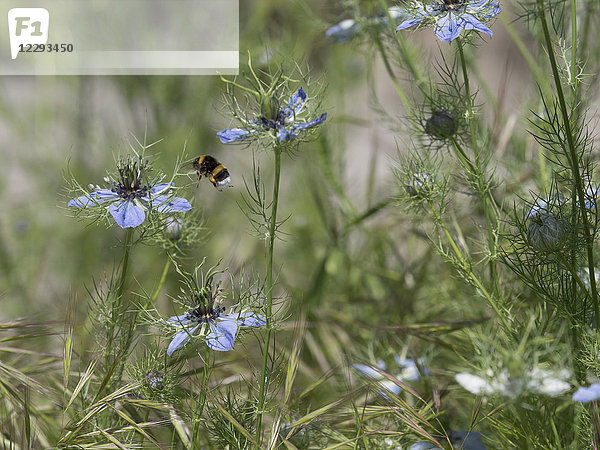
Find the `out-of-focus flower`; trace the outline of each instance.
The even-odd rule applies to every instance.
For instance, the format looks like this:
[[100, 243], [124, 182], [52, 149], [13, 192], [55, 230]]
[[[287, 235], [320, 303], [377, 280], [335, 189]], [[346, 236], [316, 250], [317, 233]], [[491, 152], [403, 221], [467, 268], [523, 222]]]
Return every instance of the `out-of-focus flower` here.
[[582, 402], [586, 403], [600, 399], [600, 383], [595, 383], [587, 387], [581, 387], [574, 393], [572, 397], [573, 401]]
[[362, 28], [361, 24], [353, 19], [346, 19], [333, 26], [329, 28], [326, 32], [326, 37], [333, 42], [340, 43], [348, 42], [358, 35]]
[[345, 43], [350, 41], [357, 37], [363, 29], [363, 22], [366, 27], [378, 27], [387, 26], [391, 20], [395, 24], [408, 18], [408, 16], [405, 8], [398, 6], [393, 6], [382, 12], [377, 16], [370, 18], [362, 18], [358, 21], [354, 19], [345, 19], [333, 26], [327, 29], [326, 36], [329, 40], [335, 43]]
[[568, 222], [552, 214], [538, 214], [532, 218], [527, 231], [527, 240], [532, 247], [543, 252], [550, 252], [558, 250], [564, 245], [568, 232]]
[[240, 326], [255, 327], [263, 326], [266, 322], [265, 316], [252, 312], [236, 312], [225, 314], [225, 307], [216, 304], [208, 307], [202, 305], [183, 315], [170, 317], [166, 322], [181, 329], [174, 337], [168, 347], [167, 353], [170, 357], [173, 352], [186, 344], [192, 335], [198, 333], [206, 336], [206, 343], [209, 348], [218, 351], [228, 351], [232, 349]]
[[142, 224], [146, 217], [145, 211], [151, 210], [163, 214], [188, 211], [193, 207], [186, 199], [170, 195], [173, 185], [169, 183], [148, 182], [145, 177], [149, 167], [146, 162], [138, 158], [119, 162], [118, 167], [119, 174], [116, 181], [106, 177], [105, 182], [111, 187], [104, 189], [97, 187], [90, 192], [69, 201], [68, 206], [78, 208], [96, 208], [106, 204], [109, 212], [117, 224], [122, 228], [133, 228]]
[[174, 216], [169, 216], [166, 220], [164, 229], [166, 237], [171, 241], [175, 242], [181, 239], [183, 226], [183, 222], [181, 218]]
[[415, 26], [426, 27], [433, 25], [434, 31], [437, 37], [444, 42], [450, 42], [459, 36], [463, 30], [474, 30], [492, 35], [492, 31], [484, 24], [499, 13], [501, 10], [497, 1], [493, 0], [438, 0], [426, 5], [419, 1], [413, 2], [412, 9], [408, 9], [407, 14], [411, 17], [397, 26], [397, 31]]
[[163, 389], [164, 385], [164, 377], [162, 373], [158, 371], [149, 371], [146, 377], [146, 381], [149, 387], [156, 390], [160, 390]]
[[[352, 367], [363, 375], [378, 382], [382, 389], [395, 395], [399, 394], [402, 388], [397, 384], [384, 376], [371, 366], [360, 364], [352, 364]], [[396, 369], [393, 375], [398, 381], [415, 381], [420, 378], [420, 374], [417, 365], [413, 359], [404, 359], [396, 355], [395, 357]], [[386, 371], [386, 363], [381, 359], [376, 365], [381, 371]], [[422, 364], [420, 360], [418, 364]], [[386, 394], [382, 391], [383, 395]]]
[[328, 113], [323, 113], [319, 117], [309, 120], [305, 117], [306, 110], [307, 95], [301, 86], [297, 92], [292, 95], [285, 106], [279, 107], [276, 101], [274, 101], [272, 96], [263, 99], [261, 105], [261, 116], [247, 121], [247, 129], [237, 128], [229, 128], [221, 130], [216, 134], [222, 143], [231, 143], [243, 141], [253, 136], [257, 136], [269, 134], [273, 136], [280, 142], [290, 141], [295, 139], [304, 131], [324, 123]]
[[[597, 201], [600, 196], [600, 187], [596, 186], [589, 186], [585, 191], [584, 195], [585, 197], [585, 208], [588, 209], [597, 208]], [[579, 200], [577, 204], [579, 207]]]
[[430, 174], [426, 173], [418, 173], [413, 175], [410, 184], [405, 185], [404, 187], [406, 191], [411, 197], [418, 198], [425, 198], [432, 191], [433, 187], [433, 178]]
[[450, 111], [444, 110], [438, 110], [433, 112], [430, 118], [426, 120], [425, 127], [425, 132], [432, 137], [439, 139], [447, 139], [453, 136], [457, 132], [459, 124], [455, 114]]
[[522, 394], [527, 392], [547, 395], [553, 397], [560, 395], [567, 391], [571, 388], [570, 384], [564, 380], [569, 377], [569, 373], [565, 370], [554, 373], [540, 368], [536, 368], [526, 372], [522, 378], [515, 378], [510, 376], [508, 371], [504, 370], [495, 376], [490, 370], [486, 379], [479, 376], [467, 373], [460, 373], [455, 376], [456, 381], [465, 389], [476, 395], [492, 395], [497, 394], [511, 398], [515, 398]]

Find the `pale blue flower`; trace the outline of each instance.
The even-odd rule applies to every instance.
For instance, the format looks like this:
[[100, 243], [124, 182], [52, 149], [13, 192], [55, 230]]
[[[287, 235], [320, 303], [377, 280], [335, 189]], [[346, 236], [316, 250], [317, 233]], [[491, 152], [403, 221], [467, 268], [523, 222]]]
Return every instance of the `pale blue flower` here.
[[[386, 396], [384, 390], [396, 395], [400, 394], [401, 386], [383, 375], [372, 366], [360, 364], [352, 364], [352, 367], [363, 375], [378, 382], [382, 389], [382, 395]], [[393, 375], [399, 382], [408, 381], [417, 381], [420, 377], [420, 372], [414, 360], [401, 358], [398, 354], [395, 357], [396, 369]], [[386, 371], [386, 365], [383, 360], [379, 360], [375, 366], [382, 371]]]
[[436, 0], [429, 4], [425, 5], [418, 0], [413, 3], [413, 9], [406, 11], [411, 17], [397, 26], [397, 31], [416, 26], [424, 26], [433, 25], [436, 36], [444, 42], [450, 42], [459, 36], [463, 30], [474, 30], [492, 35], [492, 31], [484, 23], [500, 13], [501, 9], [496, 0]]
[[68, 206], [80, 209], [97, 207], [108, 204], [107, 209], [118, 225], [122, 228], [135, 228], [144, 222], [146, 217], [145, 210], [151, 210], [163, 214], [188, 211], [193, 207], [186, 199], [173, 196], [169, 194], [173, 187], [171, 183], [152, 184], [144, 180], [147, 168], [146, 163], [139, 160], [130, 160], [119, 164], [118, 170], [119, 174], [118, 181], [105, 180], [107, 184], [112, 187], [103, 189], [98, 187], [92, 191], [69, 201]]
[[595, 401], [600, 399], [600, 383], [595, 383], [587, 387], [581, 387], [574, 393], [572, 397], [573, 401], [581, 402], [585, 403]]
[[265, 317], [259, 314], [252, 312], [236, 312], [224, 314], [225, 308], [217, 305], [208, 308], [200, 306], [184, 315], [170, 317], [166, 322], [170, 324], [182, 328], [174, 337], [168, 347], [167, 353], [170, 357], [173, 352], [186, 344], [192, 336], [198, 332], [205, 335], [206, 343], [209, 348], [218, 351], [228, 351], [233, 348], [235, 340], [239, 327], [243, 326], [252, 327], [257, 327], [265, 325], [266, 321]]
[[328, 113], [324, 113], [315, 119], [309, 120], [303, 116], [306, 112], [306, 106], [307, 96], [302, 87], [300, 87], [297, 92], [292, 95], [285, 106], [275, 110], [274, 119], [262, 116], [247, 121], [247, 128], [228, 128], [221, 130], [217, 133], [217, 137], [225, 144], [243, 141], [253, 136], [260, 136], [270, 134], [275, 137], [278, 141], [283, 142], [294, 140], [305, 130], [312, 128], [319, 125], [325, 121]]
[[358, 35], [362, 29], [362, 25], [354, 19], [346, 19], [333, 26], [329, 28], [326, 32], [326, 37], [333, 42], [339, 43], [343, 43], [348, 42]]

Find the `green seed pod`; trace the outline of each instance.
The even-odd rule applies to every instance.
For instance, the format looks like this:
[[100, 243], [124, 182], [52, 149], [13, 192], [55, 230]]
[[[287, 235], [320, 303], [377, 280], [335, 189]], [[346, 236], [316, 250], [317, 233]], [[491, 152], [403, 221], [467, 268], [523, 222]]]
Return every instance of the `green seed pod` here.
[[181, 239], [183, 226], [183, 222], [181, 218], [173, 216], [169, 216], [166, 220], [164, 231], [168, 239], [175, 242]]
[[404, 186], [405, 190], [411, 197], [416, 198], [424, 198], [431, 193], [432, 189], [433, 178], [430, 174], [424, 173], [418, 173], [414, 174], [410, 183]]
[[264, 96], [261, 100], [261, 116], [269, 120], [273, 120], [274, 121], [278, 119], [278, 115], [280, 110], [280, 105], [278, 99], [273, 94], [269, 96]]
[[425, 132], [432, 137], [439, 139], [447, 139], [454, 135], [458, 129], [458, 121], [452, 112], [444, 110], [433, 111], [432, 116], [426, 121], [425, 128]]
[[527, 233], [527, 239], [530, 245], [537, 250], [545, 252], [552, 252], [558, 250], [564, 246], [567, 235], [568, 227], [568, 222], [550, 214], [544, 214], [532, 218]]

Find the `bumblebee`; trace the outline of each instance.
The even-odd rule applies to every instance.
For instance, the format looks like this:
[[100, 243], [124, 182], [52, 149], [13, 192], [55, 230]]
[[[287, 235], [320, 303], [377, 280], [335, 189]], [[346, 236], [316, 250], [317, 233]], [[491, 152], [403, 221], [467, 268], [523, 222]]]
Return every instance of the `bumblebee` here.
[[213, 157], [209, 155], [203, 155], [194, 159], [191, 164], [195, 172], [197, 173], [199, 182], [203, 176], [207, 177], [209, 180], [217, 190], [221, 191], [229, 186], [231, 179], [227, 168]]

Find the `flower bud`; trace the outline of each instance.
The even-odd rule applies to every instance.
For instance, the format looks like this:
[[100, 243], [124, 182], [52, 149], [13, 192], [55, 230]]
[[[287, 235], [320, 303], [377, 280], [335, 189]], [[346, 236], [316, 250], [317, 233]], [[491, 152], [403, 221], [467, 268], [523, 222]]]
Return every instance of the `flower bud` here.
[[418, 173], [413, 175], [412, 179], [410, 184], [404, 186], [405, 190], [411, 197], [416, 198], [425, 198], [432, 190], [433, 177], [427, 173]]
[[147, 373], [146, 380], [149, 387], [156, 390], [160, 390], [163, 389], [164, 385], [164, 377], [162, 373], [157, 371], [151, 371]]
[[564, 244], [567, 236], [568, 226], [568, 222], [557, 217], [551, 214], [543, 214], [532, 218], [527, 233], [527, 240], [532, 247], [540, 251], [549, 252], [555, 251], [561, 248]]
[[181, 218], [174, 216], [169, 216], [166, 220], [164, 230], [166, 237], [170, 240], [175, 242], [181, 239], [182, 231], [183, 227], [183, 223]]
[[260, 112], [261, 110], [261, 116], [269, 120], [276, 121], [278, 117], [280, 109], [280, 105], [278, 100], [274, 94], [269, 96], [263, 96], [261, 99]]
[[452, 112], [444, 110], [433, 111], [432, 116], [426, 121], [425, 128], [425, 132], [432, 137], [440, 139], [447, 139], [454, 135], [458, 129], [458, 121]]

